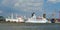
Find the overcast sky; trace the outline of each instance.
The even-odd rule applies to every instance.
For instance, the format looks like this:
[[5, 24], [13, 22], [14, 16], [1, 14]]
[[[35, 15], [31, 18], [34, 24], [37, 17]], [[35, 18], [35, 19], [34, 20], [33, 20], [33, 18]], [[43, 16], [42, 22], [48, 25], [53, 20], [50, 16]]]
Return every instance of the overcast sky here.
[[30, 17], [32, 12], [35, 12], [37, 16], [42, 16], [42, 15], [44, 12], [45, 11], [47, 17], [52, 17], [52, 15], [51, 14], [55, 12], [55, 17], [58, 18], [59, 16], [60, 4], [60, 0], [0, 0], [0, 15], [7, 16], [9, 16], [11, 13], [18, 14], [18, 15]]

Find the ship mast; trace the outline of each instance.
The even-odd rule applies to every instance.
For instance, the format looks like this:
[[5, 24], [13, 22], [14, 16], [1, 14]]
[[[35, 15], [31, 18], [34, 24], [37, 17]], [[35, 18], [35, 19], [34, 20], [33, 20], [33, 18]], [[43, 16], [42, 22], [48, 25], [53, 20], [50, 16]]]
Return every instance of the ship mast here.
[[17, 14], [16, 12], [16, 19], [18, 15]]
[[52, 18], [56, 19], [55, 18], [55, 13], [56, 15], [55, 10], [52, 14]]
[[11, 15], [11, 19], [13, 19], [13, 12]]

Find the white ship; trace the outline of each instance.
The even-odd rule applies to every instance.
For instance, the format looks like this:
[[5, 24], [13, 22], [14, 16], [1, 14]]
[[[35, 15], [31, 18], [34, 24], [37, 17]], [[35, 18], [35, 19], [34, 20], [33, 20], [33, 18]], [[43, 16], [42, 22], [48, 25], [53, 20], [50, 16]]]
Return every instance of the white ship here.
[[24, 19], [21, 17], [19, 17], [13, 18], [13, 14], [12, 13], [11, 18], [6, 18], [6, 22], [10, 21], [11, 22], [24, 22]]
[[13, 14], [12, 14], [11, 18], [6, 18], [6, 21], [15, 22], [20, 22], [31, 23], [47, 23], [49, 21], [45, 18], [41, 17], [37, 18], [35, 14], [33, 13], [31, 18], [27, 18], [27, 19], [21, 17], [17, 17], [16, 19], [13, 18]]
[[31, 18], [28, 18], [28, 20], [24, 22], [27, 23], [47, 23], [49, 21], [47, 19], [42, 17], [38, 18], [36, 18], [36, 14], [35, 16], [34, 12]]

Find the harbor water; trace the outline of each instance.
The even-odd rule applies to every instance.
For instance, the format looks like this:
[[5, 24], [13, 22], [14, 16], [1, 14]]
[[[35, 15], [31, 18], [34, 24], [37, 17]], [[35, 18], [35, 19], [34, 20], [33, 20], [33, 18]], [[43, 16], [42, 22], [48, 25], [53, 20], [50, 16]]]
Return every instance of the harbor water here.
[[58, 23], [33, 23], [35, 24], [31, 23], [0, 23], [0, 30], [60, 30], [60, 24]]

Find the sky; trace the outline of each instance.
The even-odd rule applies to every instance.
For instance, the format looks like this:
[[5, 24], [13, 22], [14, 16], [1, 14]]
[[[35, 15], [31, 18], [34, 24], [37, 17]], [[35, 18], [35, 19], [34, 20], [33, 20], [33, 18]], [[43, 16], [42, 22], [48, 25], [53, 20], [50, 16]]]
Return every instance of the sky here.
[[46, 17], [48, 18], [52, 18], [53, 17], [52, 14], [53, 13], [55, 12], [55, 18], [59, 18], [60, 5], [60, 0], [0, 0], [0, 16], [5, 16], [6, 17], [11, 15], [12, 12], [14, 15], [19, 14], [17, 15], [29, 17], [31, 16], [31, 13], [35, 12], [36, 14], [36, 16], [42, 16], [44, 12], [45, 14], [46, 12]]

